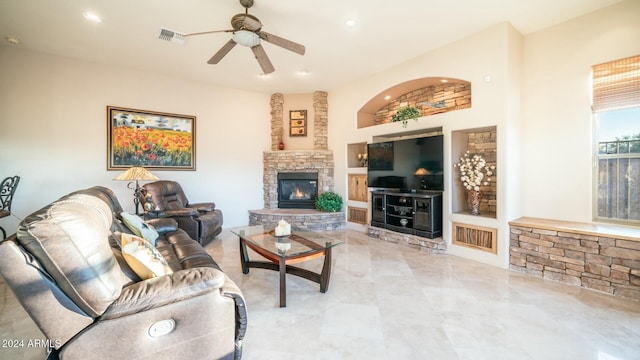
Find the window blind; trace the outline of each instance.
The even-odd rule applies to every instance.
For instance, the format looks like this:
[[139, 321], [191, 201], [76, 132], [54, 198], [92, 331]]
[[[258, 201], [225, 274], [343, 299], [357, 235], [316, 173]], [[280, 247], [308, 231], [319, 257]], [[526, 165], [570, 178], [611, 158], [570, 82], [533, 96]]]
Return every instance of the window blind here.
[[592, 66], [593, 86], [593, 97], [592, 108], [593, 112], [598, 112], [640, 106], [640, 55], [635, 56], [596, 65]]

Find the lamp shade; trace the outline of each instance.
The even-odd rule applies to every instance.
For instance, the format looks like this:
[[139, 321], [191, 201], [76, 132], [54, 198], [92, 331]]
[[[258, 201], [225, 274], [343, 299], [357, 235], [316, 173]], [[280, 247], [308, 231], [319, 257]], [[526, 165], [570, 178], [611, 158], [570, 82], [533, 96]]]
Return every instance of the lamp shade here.
[[420, 168], [415, 171], [414, 175], [418, 176], [419, 175], [430, 175], [430, 172], [424, 168]]
[[132, 167], [126, 171], [115, 178], [113, 180], [128, 181], [135, 181], [139, 180], [150, 181], [159, 180], [159, 178], [154, 175], [144, 168], [142, 167]]

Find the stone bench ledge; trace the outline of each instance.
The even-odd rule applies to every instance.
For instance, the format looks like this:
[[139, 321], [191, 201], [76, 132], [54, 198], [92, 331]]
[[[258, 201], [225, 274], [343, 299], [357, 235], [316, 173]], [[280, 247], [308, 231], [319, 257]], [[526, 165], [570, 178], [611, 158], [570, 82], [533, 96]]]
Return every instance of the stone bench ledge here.
[[529, 217], [523, 217], [509, 222], [509, 225], [524, 228], [531, 228], [563, 232], [602, 237], [612, 238], [640, 242], [640, 228], [628, 226], [620, 225], [596, 223], [587, 223], [564, 221], [539, 218]]
[[268, 228], [275, 228], [280, 220], [284, 220], [290, 223], [293, 229], [313, 231], [324, 231], [345, 229], [346, 223], [346, 216], [345, 212], [323, 212], [313, 209], [261, 209], [257, 210], [249, 210], [249, 225], [262, 225]]

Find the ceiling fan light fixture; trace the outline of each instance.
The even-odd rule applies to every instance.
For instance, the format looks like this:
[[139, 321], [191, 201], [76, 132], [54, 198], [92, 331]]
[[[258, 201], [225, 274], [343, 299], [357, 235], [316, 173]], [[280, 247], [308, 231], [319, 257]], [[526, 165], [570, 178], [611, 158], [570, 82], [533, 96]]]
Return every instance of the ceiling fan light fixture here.
[[252, 47], [256, 46], [260, 44], [260, 40], [259, 36], [255, 33], [251, 31], [245, 30], [239, 30], [234, 32], [232, 36], [233, 40], [237, 43], [244, 46], [248, 47]]

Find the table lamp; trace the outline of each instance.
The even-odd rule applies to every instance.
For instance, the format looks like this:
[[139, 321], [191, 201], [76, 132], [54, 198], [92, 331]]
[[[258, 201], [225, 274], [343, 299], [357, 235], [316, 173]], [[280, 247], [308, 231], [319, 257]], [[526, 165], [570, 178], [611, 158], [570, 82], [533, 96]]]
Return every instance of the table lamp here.
[[427, 169], [423, 168], [419, 168], [415, 171], [414, 175], [416, 176], [420, 176], [420, 179], [421, 189], [426, 189], [426, 182], [423, 176], [430, 175], [430, 173]]
[[[134, 194], [135, 214], [139, 216], [139, 205], [140, 201], [139, 198], [141, 190], [139, 185], [139, 181], [154, 181], [160, 179], [154, 175], [144, 168], [142, 167], [132, 167], [126, 171], [113, 179], [119, 181], [131, 181], [127, 184], [127, 188], [134, 190]], [[135, 180], [135, 189], [133, 186]]]

